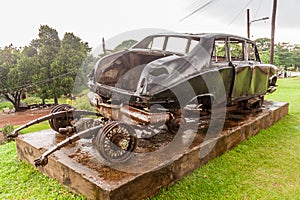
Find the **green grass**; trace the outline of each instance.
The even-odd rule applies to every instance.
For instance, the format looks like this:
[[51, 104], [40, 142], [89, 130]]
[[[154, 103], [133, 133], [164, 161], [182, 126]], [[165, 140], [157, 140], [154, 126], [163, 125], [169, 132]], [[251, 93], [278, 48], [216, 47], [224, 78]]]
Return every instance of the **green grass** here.
[[290, 103], [289, 114], [284, 118], [267, 130], [262, 130], [258, 134], [243, 142], [232, 150], [211, 161], [206, 165], [198, 169], [188, 176], [168, 189], [159, 191], [161, 192], [153, 199], [300, 199], [300, 105], [300, 78], [293, 78], [291, 79], [280, 79], [278, 82], [279, 86], [277, 91], [266, 98], [270, 100], [282, 101]]
[[48, 121], [45, 121], [40, 123], [27, 128], [21, 131], [21, 133], [25, 133], [23, 134], [28, 133], [35, 132], [47, 129], [50, 129], [50, 125], [49, 125]]
[[[43, 130], [50, 129], [50, 127], [48, 121], [45, 121], [27, 128], [21, 131], [21, 134], [32, 133], [30, 132], [35, 132]], [[18, 126], [13, 127], [16, 128], [20, 126]], [[0, 128], [0, 132], [2, 129], [3, 128]]]
[[[21, 100], [22, 103], [26, 103], [28, 105], [37, 104], [41, 104], [43, 100], [38, 97], [31, 96], [26, 99]], [[1, 112], [4, 110], [2, 109], [7, 107], [11, 109], [13, 108], [13, 104], [11, 102], [7, 101], [0, 101], [0, 112]], [[62, 97], [58, 99], [59, 104], [64, 104], [71, 100], [70, 99], [66, 97]], [[52, 99], [46, 99], [45, 102], [47, 104], [54, 104], [54, 100]]]
[[[152, 199], [247, 199], [300, 199], [300, 194], [299, 190], [300, 186], [300, 140], [299, 131], [295, 127], [296, 123], [291, 116], [287, 116], [285, 119], [275, 125], [270, 129], [261, 131], [259, 134], [242, 143], [234, 149], [215, 159], [193, 173], [182, 181], [177, 183], [166, 191], [161, 191], [160, 194]], [[294, 125], [291, 125], [291, 120], [293, 121]]]
[[1, 102], [3, 101], [0, 101], [0, 112], [3, 112], [3, 108], [7, 108], [7, 107], [11, 109], [13, 108], [13, 104], [11, 102], [5, 101]]
[[[38, 97], [31, 96], [26, 99], [20, 101], [29, 105], [36, 104], [40, 104], [42, 103], [42, 99]], [[67, 103], [65, 102], [69, 99], [66, 97], [62, 97], [58, 99], [59, 104]], [[52, 99], [45, 99], [45, 103], [48, 104], [54, 104], [54, 100]]]
[[[70, 192], [67, 188], [59, 184], [58, 180], [51, 179], [39, 172], [29, 164], [18, 160], [16, 152], [15, 142], [11, 142], [4, 145], [0, 145], [0, 199], [66, 199], [86, 199], [82, 196], [79, 196]], [[48, 122], [42, 122], [21, 131], [23, 133], [28, 133], [48, 129], [50, 128]]]
[[[206, 165], [196, 170], [191, 174], [167, 189], [161, 190], [157, 196], [151, 199], [251, 199], [296, 199], [300, 200], [300, 93], [300, 78], [292, 78], [278, 80], [279, 87], [277, 92], [266, 97], [269, 99], [279, 101], [286, 101], [290, 103], [289, 114], [270, 128], [262, 131], [258, 134], [243, 142], [230, 151], [211, 161]], [[50, 179], [38, 172], [31, 166], [25, 163], [18, 161], [15, 148], [15, 143], [13, 142], [0, 146], [0, 199], [82, 199], [83, 197], [72, 194], [65, 187], [60, 185], [56, 180]], [[40, 124], [41, 128], [47, 128], [45, 124]], [[39, 129], [36, 127], [28, 131], [35, 131]]]
[[65, 199], [83, 199], [83, 197], [78, 196], [68, 191], [68, 189], [58, 183], [58, 181], [49, 178], [39, 172], [27, 163], [22, 162], [18, 161], [15, 148], [15, 142], [11, 142], [1, 146], [0, 149], [1, 154], [0, 155], [1, 161], [0, 166], [0, 199]]

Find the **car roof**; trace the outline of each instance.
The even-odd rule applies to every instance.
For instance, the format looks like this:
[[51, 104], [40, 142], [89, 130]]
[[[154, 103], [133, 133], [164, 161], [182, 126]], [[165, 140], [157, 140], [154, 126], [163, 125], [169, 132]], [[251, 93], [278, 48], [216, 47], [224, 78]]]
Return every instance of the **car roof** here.
[[170, 32], [168, 33], [162, 33], [151, 35], [149, 36], [166, 36], [183, 37], [191, 37], [208, 38], [225, 37], [229, 37], [238, 38], [243, 40], [252, 41], [248, 39], [247, 38], [235, 35], [222, 33], [184, 33]]

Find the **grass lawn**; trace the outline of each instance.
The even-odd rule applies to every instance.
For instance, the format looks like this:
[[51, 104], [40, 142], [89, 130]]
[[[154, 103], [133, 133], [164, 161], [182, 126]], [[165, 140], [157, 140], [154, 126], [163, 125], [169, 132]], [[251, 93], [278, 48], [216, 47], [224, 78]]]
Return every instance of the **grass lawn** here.
[[48, 121], [43, 121], [45, 122], [42, 122], [38, 124], [32, 126], [21, 131], [21, 133], [25, 133], [24, 134], [28, 133], [35, 132], [47, 129], [50, 129], [50, 125], [49, 125]]
[[8, 108], [12, 109], [13, 108], [13, 104], [9, 102], [5, 101], [6, 102], [1, 102], [0, 100], [0, 112], [3, 112], [3, 108]]
[[[288, 115], [273, 126], [267, 130], [263, 130], [258, 134], [243, 142], [232, 150], [211, 161], [206, 165], [196, 170], [191, 174], [182, 180], [165, 190], [161, 190], [157, 196], [150, 199], [262, 199], [300, 199], [300, 88], [300, 78], [290, 78], [278, 80], [279, 87], [277, 92], [266, 97], [267, 99], [279, 101], [286, 101], [290, 103], [290, 110]], [[0, 199], [82, 199], [83, 197], [70, 193], [65, 187], [60, 185], [56, 180], [50, 179], [38, 172], [30, 165], [19, 161], [16, 154], [15, 143], [12, 142], [7, 144], [0, 146]], [[33, 131], [42, 129], [47, 127], [47, 124], [41, 124], [39, 129], [35, 127]]]

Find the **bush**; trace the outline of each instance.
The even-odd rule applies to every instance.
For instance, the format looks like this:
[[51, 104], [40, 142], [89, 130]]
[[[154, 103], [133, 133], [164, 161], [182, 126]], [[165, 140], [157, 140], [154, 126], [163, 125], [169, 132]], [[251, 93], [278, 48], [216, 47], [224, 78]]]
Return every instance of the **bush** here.
[[4, 141], [2, 142], [6, 143], [4, 142], [8, 142], [12, 139], [8, 139], [8, 135], [10, 135], [14, 129], [12, 125], [10, 124], [5, 124], [5, 125], [2, 130], [3, 135], [4, 137]]
[[10, 102], [5, 101], [3, 102], [0, 101], [0, 112], [4, 111], [3, 110], [3, 108], [8, 108], [12, 109], [13, 108], [13, 104]]
[[29, 105], [37, 104], [41, 104], [42, 102], [42, 100], [40, 98], [36, 97], [29, 97], [20, 101]]
[[78, 110], [85, 110], [94, 111], [93, 107], [90, 105], [89, 98], [88, 99], [87, 95], [84, 95], [80, 97], [76, 97], [76, 100], [72, 101], [72, 106], [76, 108]]

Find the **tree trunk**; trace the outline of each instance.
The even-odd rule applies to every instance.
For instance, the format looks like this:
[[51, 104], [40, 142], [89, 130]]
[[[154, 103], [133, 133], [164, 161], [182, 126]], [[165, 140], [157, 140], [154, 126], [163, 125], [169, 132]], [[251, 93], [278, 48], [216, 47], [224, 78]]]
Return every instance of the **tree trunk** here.
[[56, 97], [54, 97], [54, 104], [57, 105], [58, 105], [58, 98]]
[[22, 90], [18, 91], [17, 91], [12, 94], [7, 93], [6, 95], [5, 93], [5, 98], [12, 103], [14, 107], [16, 112], [21, 111], [20, 104], [21, 97], [22, 91]]

